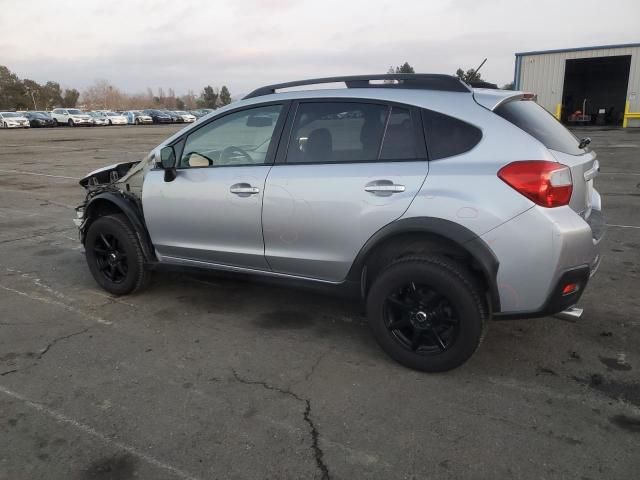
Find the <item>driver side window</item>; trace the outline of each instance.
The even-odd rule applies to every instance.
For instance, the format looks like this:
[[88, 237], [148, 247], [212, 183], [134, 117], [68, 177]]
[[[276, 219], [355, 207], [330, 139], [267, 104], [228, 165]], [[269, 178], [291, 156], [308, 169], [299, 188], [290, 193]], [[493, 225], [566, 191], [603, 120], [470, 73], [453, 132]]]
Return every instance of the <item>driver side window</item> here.
[[262, 107], [244, 110], [226, 115], [214, 121], [195, 131], [187, 137], [178, 168], [187, 168], [217, 166], [259, 165], [265, 163], [267, 154], [274, 130], [282, 109], [282, 105], [271, 105]]

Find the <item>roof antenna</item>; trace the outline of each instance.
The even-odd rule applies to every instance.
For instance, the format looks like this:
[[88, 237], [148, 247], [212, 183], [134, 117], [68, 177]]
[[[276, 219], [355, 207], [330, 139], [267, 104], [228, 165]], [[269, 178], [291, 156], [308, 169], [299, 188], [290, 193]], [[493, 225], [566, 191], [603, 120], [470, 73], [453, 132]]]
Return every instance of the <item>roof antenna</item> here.
[[474, 71], [474, 76], [477, 75], [478, 72], [486, 62], [487, 60], [487, 58], [485, 58], [481, 63]]

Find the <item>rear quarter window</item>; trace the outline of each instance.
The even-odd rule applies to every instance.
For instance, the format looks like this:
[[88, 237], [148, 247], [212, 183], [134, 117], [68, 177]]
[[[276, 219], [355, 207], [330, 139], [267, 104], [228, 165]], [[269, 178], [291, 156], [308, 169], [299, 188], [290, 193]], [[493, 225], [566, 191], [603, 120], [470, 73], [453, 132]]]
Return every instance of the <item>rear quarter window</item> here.
[[585, 152], [579, 148], [579, 142], [576, 137], [559, 122], [548, 112], [534, 101], [530, 100], [512, 100], [498, 107], [494, 112], [531, 135], [550, 149], [573, 155], [580, 155]]
[[423, 109], [422, 112], [423, 123], [429, 158], [431, 160], [436, 160], [464, 153], [474, 148], [480, 141], [482, 137], [482, 133], [480, 129], [466, 122], [434, 111]]

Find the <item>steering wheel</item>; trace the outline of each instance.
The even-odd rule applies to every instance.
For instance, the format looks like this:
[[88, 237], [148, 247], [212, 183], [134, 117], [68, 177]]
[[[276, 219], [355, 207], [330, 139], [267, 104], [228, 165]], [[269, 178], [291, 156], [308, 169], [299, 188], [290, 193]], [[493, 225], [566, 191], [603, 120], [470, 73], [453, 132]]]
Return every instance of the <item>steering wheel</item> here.
[[242, 157], [248, 161], [245, 163], [253, 163], [253, 159], [246, 151], [239, 147], [231, 145], [223, 149], [220, 154], [219, 162], [224, 164], [233, 163], [238, 163], [232, 161], [240, 157]]

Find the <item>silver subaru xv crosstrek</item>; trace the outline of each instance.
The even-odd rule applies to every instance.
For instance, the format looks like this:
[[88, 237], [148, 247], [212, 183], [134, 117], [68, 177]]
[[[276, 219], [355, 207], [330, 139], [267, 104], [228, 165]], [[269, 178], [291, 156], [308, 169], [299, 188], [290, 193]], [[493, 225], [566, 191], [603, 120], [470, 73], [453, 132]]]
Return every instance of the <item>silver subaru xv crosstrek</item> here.
[[[99, 285], [117, 296], [142, 288], [152, 268], [165, 265], [233, 271], [333, 285], [352, 286], [364, 300], [372, 332], [382, 348], [402, 365], [429, 372], [451, 370], [466, 361], [479, 346], [489, 319], [528, 318], [557, 314], [574, 306], [599, 265], [599, 243], [605, 231], [599, 196], [592, 184], [600, 166], [593, 152], [536, 103], [532, 93], [473, 88], [452, 76], [424, 74], [393, 74], [314, 79], [262, 87], [235, 103], [215, 111], [170, 137], [140, 162], [119, 163], [93, 172], [79, 182], [87, 191], [86, 201], [77, 208], [77, 220], [89, 268]], [[346, 88], [293, 90], [289, 87], [341, 82]]]

